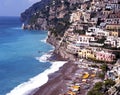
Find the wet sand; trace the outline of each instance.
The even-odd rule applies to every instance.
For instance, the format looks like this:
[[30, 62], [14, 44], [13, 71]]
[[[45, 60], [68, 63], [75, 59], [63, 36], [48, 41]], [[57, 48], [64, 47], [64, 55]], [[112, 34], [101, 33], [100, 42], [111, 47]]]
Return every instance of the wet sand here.
[[[83, 82], [82, 79], [83, 79], [82, 76], [85, 72], [88, 72], [90, 75], [95, 73], [96, 71], [98, 74], [99, 70], [100, 69], [95, 70], [95, 68], [91, 69], [91, 66], [90, 68], [89, 64], [93, 64], [95, 63], [86, 60], [82, 61], [78, 61], [80, 62], [76, 61], [70, 61], [64, 64], [59, 70], [54, 73], [49, 75], [49, 79], [48, 82], [39, 88], [35, 90], [35, 93], [31, 95], [67, 95], [69, 94], [65, 94], [71, 89], [69, 88], [71, 84], [73, 85], [77, 84], [76, 83], [80, 85], [80, 89], [79, 93], [76, 94], [78, 95], [87, 95], [87, 93], [93, 86], [96, 82], [101, 81], [98, 77], [90, 77], [86, 79], [86, 82]], [[53, 54], [52, 58], [48, 59], [54, 61], [56, 60], [59, 61], [65, 61], [65, 59], [61, 58], [59, 55]]]
[[76, 64], [75, 64], [71, 61], [67, 63], [62, 67], [61, 66], [60, 70], [50, 75], [49, 76], [49, 81], [38, 89], [38, 91], [33, 95], [58, 95], [62, 94], [63, 95], [65, 93], [66, 93], [67, 90], [66, 81], [71, 80], [73, 78], [74, 74], [78, 68]]

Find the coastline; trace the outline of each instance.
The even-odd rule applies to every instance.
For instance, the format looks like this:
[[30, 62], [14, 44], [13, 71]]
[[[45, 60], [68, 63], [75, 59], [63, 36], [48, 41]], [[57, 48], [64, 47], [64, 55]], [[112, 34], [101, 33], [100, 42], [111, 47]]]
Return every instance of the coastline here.
[[36, 92], [32, 95], [59, 95], [61, 93], [66, 93], [64, 92], [68, 89], [65, 88], [67, 88], [65, 84], [67, 82], [65, 81], [71, 80], [75, 72], [78, 68], [77, 69], [77, 65], [76, 65], [71, 61], [70, 61], [66, 63], [61, 67], [60, 68], [60, 69], [54, 73], [49, 75], [49, 79], [47, 83], [40, 87], [37, 91], [38, 92]]
[[[113, 78], [109, 78], [112, 76], [110, 72], [108, 72], [112, 69], [108, 67], [112, 67], [111, 64], [109, 65], [108, 63], [115, 63], [120, 56], [118, 52], [120, 48], [119, 36], [120, 36], [116, 27], [119, 29], [120, 27], [119, 25], [120, 23], [113, 19], [113, 17], [115, 17], [119, 20], [118, 12], [120, 11], [118, 7], [111, 8], [110, 6], [106, 6], [106, 3], [112, 4], [113, 2], [105, 1], [81, 1], [75, 0], [74, 3], [70, 0], [69, 1], [53, 2], [52, 6], [49, 2], [48, 5], [46, 2], [42, 2], [44, 5], [44, 3], [49, 6], [43, 6], [45, 10], [44, 11], [40, 9], [36, 12], [36, 4], [23, 13], [22, 13], [21, 17], [23, 20], [23, 22], [29, 22], [22, 28], [25, 29], [34, 29], [38, 30], [42, 29], [44, 30], [48, 29], [48, 35], [47, 42], [53, 46], [54, 46], [54, 51], [50, 54], [54, 55], [51, 57], [47, 56], [48, 62], [49, 60], [51, 64], [55, 62], [54, 68], [52, 68], [54, 72], [47, 73], [47, 80], [45, 84], [41, 85], [38, 86], [31, 95], [88, 95], [88, 92], [92, 91], [97, 82], [103, 82], [109, 79], [115, 80]], [[105, 94], [109, 88], [110, 87], [104, 87], [102, 85], [100, 90], [98, 89], [94, 91], [91, 95], [95, 92], [96, 94], [96, 91], [101, 92]], [[65, 59], [67, 60], [67, 64], [63, 63], [61, 66], [59, 62], [64, 62]], [[116, 0], [113, 4], [117, 5], [120, 3], [118, 0]], [[105, 63], [103, 64], [97, 64], [97, 62], [100, 63]], [[106, 14], [106, 10], [110, 12]], [[61, 57], [66, 58], [62, 59]], [[37, 4], [41, 4], [40, 2]], [[55, 66], [57, 66], [57, 70], [56, 68]], [[41, 15], [38, 17], [36, 16]], [[35, 17], [34, 19], [32, 18]], [[107, 19], [112, 19], [110, 20]], [[39, 58], [38, 59], [40, 62]], [[85, 58], [83, 59], [80, 58]], [[96, 86], [95, 89], [97, 88]]]
[[[59, 70], [55, 72], [48, 75], [48, 79], [47, 83], [46, 83], [40, 87], [34, 90], [35, 91], [31, 94], [34, 95], [68, 95], [67, 92], [72, 90], [70, 90], [71, 85], [78, 85], [78, 84], [80, 85], [80, 89], [79, 93], [76, 94], [79, 95], [87, 95], [87, 93], [93, 86], [96, 82], [102, 81], [101, 79], [96, 76], [97, 73], [100, 72], [101, 72], [100, 69], [89, 67], [90, 64], [95, 64], [92, 62], [88, 61], [84, 59], [82, 59], [78, 61], [69, 61], [63, 65], [63, 66], [59, 68]], [[84, 75], [86, 71], [87, 72], [89, 73], [89, 77], [85, 79], [83, 79], [83, 73]], [[66, 60], [60, 57], [61, 56], [54, 54], [58, 57], [55, 58], [58, 58], [58, 61], [62, 60]], [[91, 75], [95, 75], [95, 76], [93, 76]], [[82, 80], [87, 80], [85, 81]]]

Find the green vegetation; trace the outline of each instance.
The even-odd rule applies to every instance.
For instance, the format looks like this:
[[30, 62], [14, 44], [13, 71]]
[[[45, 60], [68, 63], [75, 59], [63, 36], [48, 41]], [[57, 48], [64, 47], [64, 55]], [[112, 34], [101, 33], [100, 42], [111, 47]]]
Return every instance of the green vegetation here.
[[100, 67], [96, 64], [93, 64], [89, 66], [96, 68], [98, 68]]
[[49, 29], [52, 33], [54, 33], [55, 36], [59, 36], [57, 35], [62, 36], [63, 36], [66, 29], [68, 29], [68, 27], [69, 27], [71, 23], [69, 22], [70, 16], [71, 15], [67, 14], [64, 16], [64, 18], [57, 19], [57, 18], [52, 19], [51, 23], [54, 23], [56, 25], [54, 27]]
[[103, 84], [102, 82], [99, 82], [95, 84], [93, 88], [89, 91], [87, 95], [105, 95], [103, 94], [105, 93], [101, 92]]
[[75, 30], [72, 32], [77, 33], [80, 35], [85, 35], [86, 32], [83, 30]]
[[100, 68], [101, 68], [103, 72], [107, 72], [108, 68], [109, 69], [107, 65], [108, 64], [103, 63]]
[[116, 51], [112, 53], [116, 55], [116, 59], [119, 58], [120, 58], [120, 53]]
[[104, 36], [102, 38], [97, 40], [97, 43], [104, 43], [106, 39]]
[[111, 80], [112, 79], [109, 79], [105, 80], [104, 84], [107, 89], [108, 89], [112, 86], [115, 85], [115, 81]]
[[109, 88], [113, 86], [114, 84], [115, 86], [115, 82], [113, 80], [109, 79], [105, 80], [104, 82], [100, 82], [96, 83], [92, 89], [86, 94], [89, 95], [106, 95], [107, 92]]
[[114, 47], [112, 47], [112, 46], [108, 44], [104, 44], [103, 48], [109, 49], [112, 50], [120, 50], [120, 48]]
[[29, 22], [27, 23], [31, 24], [35, 24], [37, 20], [38, 16], [39, 18], [39, 13], [35, 13], [37, 14], [33, 14], [29, 20]]
[[103, 80], [105, 77], [105, 73], [101, 72], [103, 73], [98, 73], [98, 77]]

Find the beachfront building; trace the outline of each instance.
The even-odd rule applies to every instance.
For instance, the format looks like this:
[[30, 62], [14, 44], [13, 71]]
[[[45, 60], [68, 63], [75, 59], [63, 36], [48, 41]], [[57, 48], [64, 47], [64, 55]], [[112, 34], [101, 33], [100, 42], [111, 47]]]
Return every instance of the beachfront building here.
[[109, 14], [113, 13], [113, 10], [109, 9], [108, 10], [107, 8], [103, 10], [102, 13], [105, 17], [108, 17]]
[[102, 51], [94, 50], [93, 50], [89, 48], [90, 49], [84, 48], [86, 49], [80, 49], [78, 52], [78, 57], [83, 58], [95, 60], [99, 61], [108, 62], [114, 62], [115, 61], [114, 58], [115, 60], [115, 55], [109, 52]]
[[78, 52], [78, 56], [82, 58], [87, 58], [88, 49], [87, 51], [87, 49], [83, 49]]
[[115, 55], [111, 53], [102, 51], [96, 51], [96, 60], [108, 62], [113, 62], [115, 58]]
[[96, 58], [95, 52], [93, 51], [89, 51], [87, 54], [87, 58], [95, 60]]
[[89, 59], [87, 58], [91, 59], [95, 59], [95, 55], [94, 51], [93, 51], [90, 49], [80, 49], [82, 50], [78, 51], [78, 55], [80, 58], [84, 58]]

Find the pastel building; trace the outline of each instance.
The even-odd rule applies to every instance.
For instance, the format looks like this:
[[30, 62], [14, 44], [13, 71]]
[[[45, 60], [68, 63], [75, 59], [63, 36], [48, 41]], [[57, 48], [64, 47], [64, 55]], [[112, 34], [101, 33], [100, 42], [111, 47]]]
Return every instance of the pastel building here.
[[115, 58], [115, 55], [111, 53], [102, 51], [96, 51], [96, 60], [98, 60], [108, 62], [113, 62]]
[[88, 49], [83, 49], [78, 52], [78, 56], [82, 58], [86, 58], [95, 59], [95, 54], [92, 50]]

